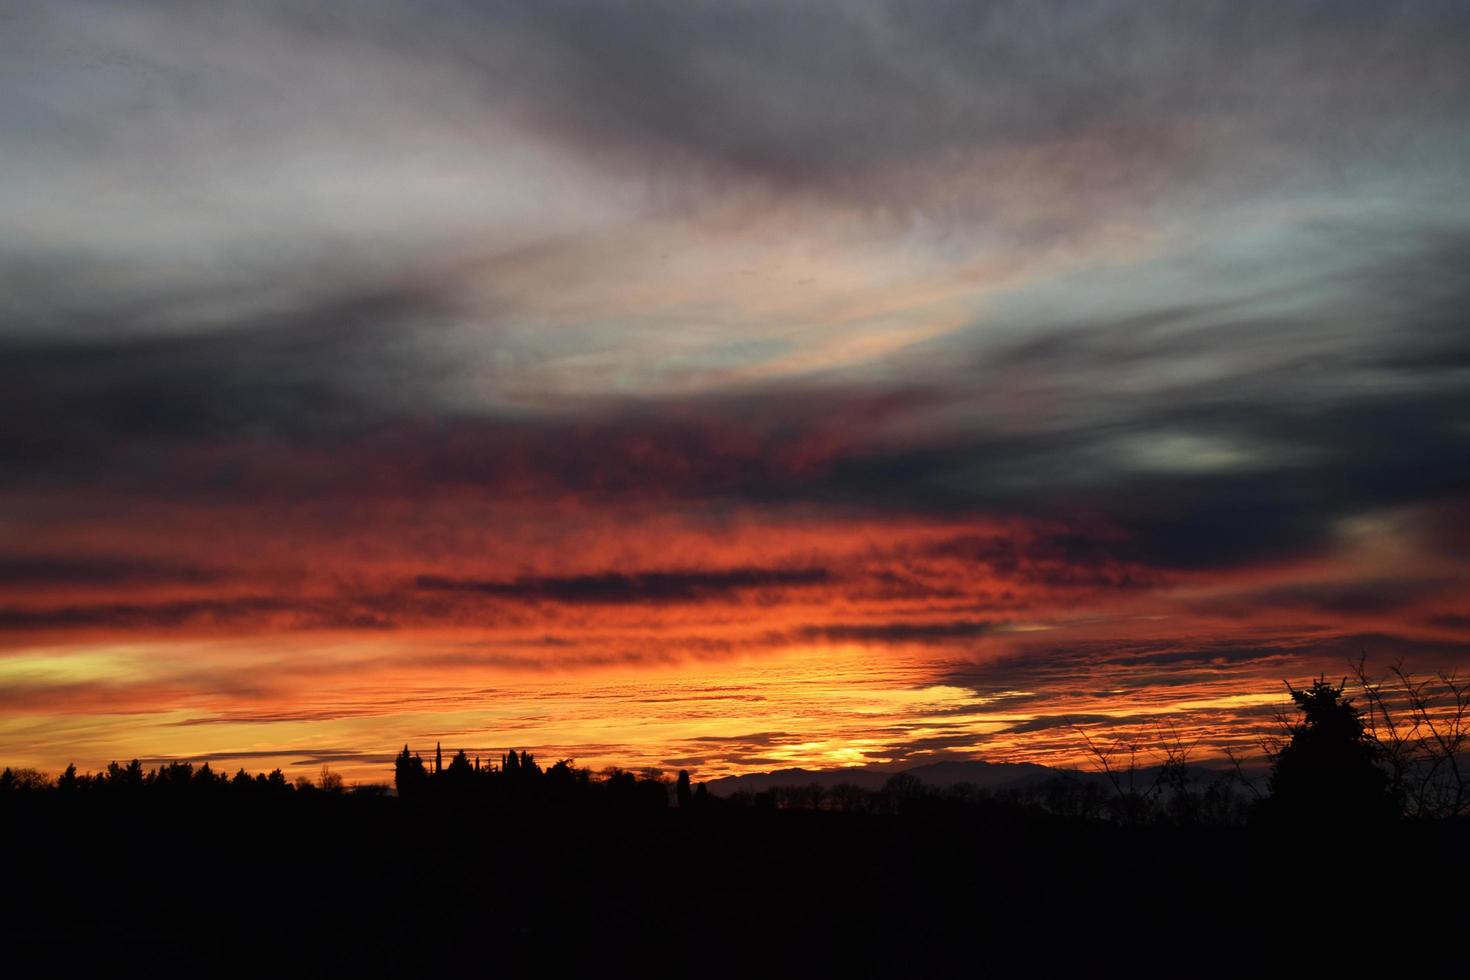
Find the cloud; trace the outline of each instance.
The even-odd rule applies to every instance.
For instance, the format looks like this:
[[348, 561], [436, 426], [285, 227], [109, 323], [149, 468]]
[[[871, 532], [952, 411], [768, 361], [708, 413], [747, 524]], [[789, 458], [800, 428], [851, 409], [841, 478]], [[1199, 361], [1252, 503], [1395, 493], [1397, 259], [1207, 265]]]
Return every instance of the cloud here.
[[1300, 583], [1275, 587], [1204, 603], [1205, 608], [1235, 615], [1250, 616], [1264, 609], [1299, 609], [1334, 615], [1356, 614], [1363, 615], [1398, 611], [1426, 601], [1452, 587], [1455, 583], [1442, 580], [1380, 579], [1357, 582]]
[[101, 586], [118, 587], [189, 582], [213, 585], [229, 576], [223, 571], [143, 558], [87, 556], [67, 557], [52, 555], [13, 555], [0, 555], [0, 582], [11, 588], [45, 588], [73, 586]]
[[261, 595], [236, 597], [180, 600], [145, 603], [99, 603], [80, 605], [0, 608], [0, 632], [97, 631], [152, 633], [184, 629], [259, 631], [273, 626], [286, 629], [390, 629], [394, 623], [371, 605], [333, 599]]
[[1044, 731], [1059, 728], [1070, 728], [1074, 726], [1099, 727], [1112, 727], [1136, 724], [1136, 719], [1127, 718], [1121, 719], [1106, 715], [1079, 714], [1065, 716], [1041, 715], [1006, 729], [1009, 734], [1019, 734]]
[[419, 590], [430, 592], [460, 592], [516, 600], [537, 599], [568, 603], [652, 603], [696, 601], [762, 589], [818, 586], [828, 584], [834, 576], [825, 568], [785, 569], [738, 568], [718, 571], [693, 570], [649, 571], [626, 573], [611, 572], [588, 575], [553, 577], [524, 577], [511, 581], [462, 580], [424, 574], [415, 581]]
[[758, 732], [740, 735], [718, 736], [697, 736], [690, 739], [691, 742], [704, 743], [733, 744], [748, 747], [755, 747], [789, 743], [800, 740], [800, 736], [778, 731]]
[[315, 309], [232, 325], [229, 331], [137, 339], [121, 324], [115, 333], [97, 338], [40, 340], [23, 335], [0, 339], [5, 422], [0, 423], [0, 462], [10, 480], [55, 476], [96, 480], [99, 469], [122, 468], [117, 477], [125, 480], [156, 465], [156, 453], [183, 446], [266, 443], [282, 448], [320, 445], [322, 440], [358, 433], [405, 409], [382, 400], [376, 384], [413, 373], [411, 366], [391, 367], [392, 333], [406, 322], [424, 322], [434, 301], [379, 293], [331, 302]]
[[959, 640], [971, 640], [991, 635], [1005, 625], [989, 621], [958, 620], [939, 622], [904, 622], [833, 624], [805, 627], [798, 633], [803, 640], [816, 640], [829, 643], [846, 643], [850, 642], [876, 644], [941, 643]]

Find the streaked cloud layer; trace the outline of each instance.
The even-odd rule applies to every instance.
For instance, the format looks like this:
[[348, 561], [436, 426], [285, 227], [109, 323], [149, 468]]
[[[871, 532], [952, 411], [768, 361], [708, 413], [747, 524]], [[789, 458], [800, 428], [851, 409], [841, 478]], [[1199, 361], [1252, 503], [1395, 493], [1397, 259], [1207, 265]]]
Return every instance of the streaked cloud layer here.
[[1458, 3], [845, 3], [112, 4], [12, 4], [0, 26], [0, 755], [47, 767], [153, 754], [337, 766], [368, 777], [405, 740], [724, 771], [963, 755], [1075, 759], [1074, 723], [1127, 732], [1167, 723], [1216, 745], [1249, 744], [1278, 701], [1279, 679], [1335, 669], [1358, 650], [1430, 669], [1469, 660], [1470, 306], [1470, 12]]

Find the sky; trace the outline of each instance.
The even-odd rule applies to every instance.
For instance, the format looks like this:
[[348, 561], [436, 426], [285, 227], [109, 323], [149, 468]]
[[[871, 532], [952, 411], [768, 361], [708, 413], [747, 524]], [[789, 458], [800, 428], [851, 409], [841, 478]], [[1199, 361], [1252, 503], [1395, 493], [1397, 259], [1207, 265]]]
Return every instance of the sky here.
[[688, 768], [698, 779], [785, 767], [904, 766], [957, 758], [1080, 764], [1086, 742], [1186, 740], [1199, 758], [1256, 750], [1291, 682], [1344, 673], [1350, 657], [1427, 672], [1470, 665], [1470, 6], [1457, 2], [594, 2], [13, 2], [0, 11], [0, 761], [53, 771], [139, 757], [383, 780], [403, 743], [494, 757], [511, 747], [593, 766]]

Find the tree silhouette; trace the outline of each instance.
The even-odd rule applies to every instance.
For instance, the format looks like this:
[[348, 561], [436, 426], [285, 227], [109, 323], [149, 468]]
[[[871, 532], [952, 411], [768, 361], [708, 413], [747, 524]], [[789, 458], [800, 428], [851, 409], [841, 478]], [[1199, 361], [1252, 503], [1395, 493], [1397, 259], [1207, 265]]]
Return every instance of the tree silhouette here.
[[395, 760], [395, 785], [400, 797], [409, 798], [419, 794], [427, 786], [428, 776], [422, 758], [416, 755], [411, 755], [407, 744]]
[[1379, 765], [1380, 748], [1365, 726], [1364, 716], [1344, 693], [1345, 685], [1332, 685], [1320, 677], [1307, 689], [1288, 688], [1301, 717], [1287, 726], [1288, 740], [1274, 752], [1267, 809], [1268, 815], [1286, 823], [1322, 826], [1370, 823], [1389, 819], [1398, 812], [1386, 772]]
[[338, 773], [331, 771], [328, 766], [323, 765], [320, 772], [318, 787], [324, 792], [340, 794], [345, 791], [343, 777]]
[[459, 796], [463, 796], [473, 791], [476, 773], [467, 755], [463, 750], [459, 750], [452, 758], [443, 771], [442, 777], [444, 788]]
[[49, 781], [44, 773], [36, 769], [27, 767], [13, 768], [7, 767], [0, 774], [0, 794], [12, 792], [38, 792], [49, 788]]

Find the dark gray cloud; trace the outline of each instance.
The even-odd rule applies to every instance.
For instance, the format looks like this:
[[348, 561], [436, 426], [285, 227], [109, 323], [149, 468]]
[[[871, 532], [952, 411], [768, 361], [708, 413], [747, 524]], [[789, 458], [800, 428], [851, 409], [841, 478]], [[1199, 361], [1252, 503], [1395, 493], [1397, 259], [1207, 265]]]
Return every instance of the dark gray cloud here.
[[187, 583], [216, 583], [230, 577], [226, 571], [141, 558], [91, 556], [60, 557], [52, 555], [0, 555], [0, 583], [9, 588], [34, 587], [38, 588], [103, 586], [116, 587]]
[[935, 622], [908, 622], [862, 623], [815, 625], [803, 628], [798, 635], [802, 640], [835, 643], [855, 642], [886, 645], [908, 643], [943, 643], [976, 639], [993, 634], [1005, 624], [995, 622], [971, 620], [952, 620]]
[[159, 631], [183, 628], [257, 630], [276, 619], [291, 628], [358, 629], [389, 629], [394, 624], [374, 602], [366, 605], [342, 600], [265, 595], [140, 603], [100, 603], [81, 605], [0, 608], [0, 632], [40, 632], [62, 630]]
[[1010, 727], [1006, 732], [1014, 734], [1045, 731], [1061, 728], [1070, 728], [1075, 726], [1098, 727], [1113, 727], [1137, 725], [1137, 718], [1119, 718], [1115, 716], [1080, 713], [1075, 715], [1060, 716], [1056, 715], [1040, 715]]
[[416, 580], [416, 588], [426, 592], [468, 593], [504, 599], [607, 604], [686, 602], [729, 597], [736, 594], [765, 589], [787, 589], [827, 585], [836, 577], [827, 568], [765, 568], [744, 567], [717, 571], [694, 569], [622, 573], [612, 572], [567, 576], [524, 577], [508, 581], [471, 580], [424, 574]]
[[1199, 604], [1205, 611], [1250, 616], [1267, 609], [1300, 609], [1332, 615], [1385, 613], [1403, 609], [1457, 589], [1459, 584], [1453, 580], [1378, 579], [1358, 582], [1302, 583], [1245, 592], [1229, 598]]
[[802, 736], [780, 731], [767, 731], [740, 735], [722, 736], [696, 736], [689, 740], [698, 743], [714, 743], [723, 744], [730, 743], [747, 747], [766, 746], [799, 742]]
[[341, 31], [393, 48], [416, 42], [452, 52], [498, 89], [509, 89], [576, 134], [703, 157], [774, 179], [828, 178], [900, 159], [920, 159], [973, 146], [1044, 139], [1123, 122], [1169, 125], [1211, 115], [1245, 120], [1257, 139], [1328, 145], [1350, 139], [1365, 119], [1416, 118], [1466, 104], [1459, 78], [1460, 37], [1470, 21], [1454, 4], [1210, 3], [1165, 10], [1148, 3], [956, 2], [912, 6], [894, 3], [814, 4], [496, 3], [464, 8], [469, 16], [408, 23], [391, 7], [345, 25], [326, 13], [310, 28], [328, 37]]
[[[430, 297], [380, 294], [333, 302], [315, 310], [233, 324], [227, 331], [136, 338], [122, 326], [103, 337], [42, 340], [26, 335], [0, 341], [0, 472], [20, 479], [60, 475], [90, 480], [109, 470], [125, 482], [138, 471], [155, 469], [159, 454], [181, 447], [260, 441], [283, 449], [361, 433], [388, 415], [399, 417], [413, 410], [415, 394], [424, 399], [423, 358], [405, 354], [392, 336], [408, 322], [425, 323], [436, 304]], [[399, 395], [384, 395], [385, 385]]]

